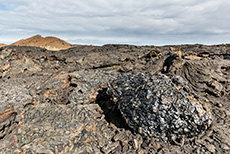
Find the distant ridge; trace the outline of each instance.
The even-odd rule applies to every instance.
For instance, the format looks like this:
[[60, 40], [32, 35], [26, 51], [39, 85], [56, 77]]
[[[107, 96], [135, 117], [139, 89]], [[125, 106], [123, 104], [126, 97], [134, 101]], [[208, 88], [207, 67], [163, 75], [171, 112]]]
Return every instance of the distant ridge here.
[[0, 47], [7, 46], [7, 44], [0, 43]]
[[73, 45], [65, 41], [58, 38], [49, 36], [47, 37], [43, 37], [40, 35], [37, 35], [33, 36], [29, 38], [20, 40], [10, 45], [23, 46], [32, 46], [45, 48], [49, 50], [58, 50], [67, 49], [73, 46]]

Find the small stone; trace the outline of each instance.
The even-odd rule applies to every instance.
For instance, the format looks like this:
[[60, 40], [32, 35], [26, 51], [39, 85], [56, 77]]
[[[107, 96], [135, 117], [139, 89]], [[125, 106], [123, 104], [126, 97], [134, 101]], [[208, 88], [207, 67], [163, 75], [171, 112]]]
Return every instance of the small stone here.
[[120, 144], [118, 141], [116, 142], [112, 142], [114, 143], [109, 144], [101, 150], [104, 151], [102, 152], [109, 153], [113, 151], [117, 148], [119, 148]]
[[222, 148], [227, 151], [230, 150], [230, 147], [227, 145], [223, 145], [223, 147]]
[[137, 150], [138, 154], [142, 154], [146, 153], [142, 150], [138, 150], [138, 152]]
[[204, 146], [210, 151], [210, 152], [215, 153], [215, 149], [216, 149], [214, 145], [210, 144]]
[[135, 138], [134, 140], [134, 145], [136, 150], [140, 149], [139, 148], [139, 145], [137, 140]]
[[222, 104], [217, 102], [216, 105], [216, 106], [220, 108], [224, 106]]

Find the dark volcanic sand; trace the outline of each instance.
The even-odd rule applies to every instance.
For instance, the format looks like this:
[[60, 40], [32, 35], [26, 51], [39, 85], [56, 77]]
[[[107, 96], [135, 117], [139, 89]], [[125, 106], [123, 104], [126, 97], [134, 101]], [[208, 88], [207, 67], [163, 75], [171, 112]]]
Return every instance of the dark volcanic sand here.
[[[59, 51], [49, 51], [45, 49], [33, 47], [23, 47], [9, 46], [0, 48], [0, 153], [136, 153], [140, 154], [145, 153], [230, 153], [230, 45], [217, 45], [213, 46], [197, 45], [163, 46], [162, 47], [152, 46], [110, 45], [106, 45], [101, 47], [81, 46]], [[156, 137], [141, 135], [126, 123], [125, 119], [120, 112], [117, 105], [106, 92], [107, 84], [123, 75], [136, 73], [151, 74], [159, 73], [164, 74], [174, 74], [183, 78], [187, 84], [187, 92], [197, 99], [202, 100], [211, 112], [213, 122], [211, 126], [198, 134], [194, 136], [185, 135], [174, 140], [162, 140]]]

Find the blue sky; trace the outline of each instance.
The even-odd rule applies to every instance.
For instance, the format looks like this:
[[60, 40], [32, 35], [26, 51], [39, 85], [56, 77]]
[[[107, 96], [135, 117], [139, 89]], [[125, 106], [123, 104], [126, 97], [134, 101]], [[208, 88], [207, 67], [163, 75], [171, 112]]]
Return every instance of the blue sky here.
[[6, 10], [6, 6], [0, 3], [0, 10]]
[[224, 0], [162, 0], [118, 0], [114, 1], [104, 0], [53, 0], [0, 0], [0, 43], [11, 43], [23, 38], [27, 38], [34, 35], [39, 34], [43, 36], [55, 36], [63, 39], [71, 43], [78, 44], [94, 44], [101, 45], [111, 43], [131, 44], [142, 45], [188, 44], [192, 44], [196, 43], [207, 44], [213, 44], [230, 43], [230, 1]]

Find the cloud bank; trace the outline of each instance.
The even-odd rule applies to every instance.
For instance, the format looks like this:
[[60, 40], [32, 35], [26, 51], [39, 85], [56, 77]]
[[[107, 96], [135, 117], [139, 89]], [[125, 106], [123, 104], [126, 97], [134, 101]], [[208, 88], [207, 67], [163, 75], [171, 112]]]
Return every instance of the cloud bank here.
[[179, 44], [196, 43], [211, 44], [228, 43], [230, 40], [230, 18], [229, 13], [230, 1], [222, 0], [205, 0], [201, 1], [197, 0], [166, 0], [162, 1], [156, 0], [118, 0], [114, 1], [102, 0], [86, 0], [82, 1], [78, 0], [19, 0], [0, 0], [0, 43], [11, 43], [19, 39], [29, 37], [38, 34], [45, 36], [51, 35], [59, 37], [71, 43], [80, 44], [96, 44], [119, 43], [138, 44], [136, 45], [147, 44], [159, 45], [166, 44]]

